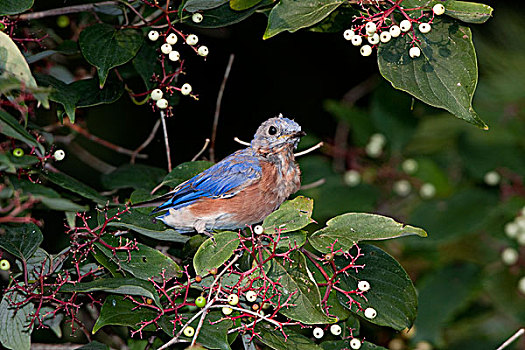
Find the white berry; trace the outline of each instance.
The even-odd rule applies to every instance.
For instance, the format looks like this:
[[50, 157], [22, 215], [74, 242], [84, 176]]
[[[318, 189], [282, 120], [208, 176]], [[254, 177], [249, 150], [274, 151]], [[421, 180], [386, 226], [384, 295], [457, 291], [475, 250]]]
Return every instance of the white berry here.
[[516, 224], [521, 228], [519, 229], [525, 230], [525, 218], [524, 216], [520, 216], [515, 219]]
[[351, 339], [350, 344], [351, 349], [358, 350], [356, 349], [360, 349], [362, 344], [360, 340], [356, 338], [352, 338], [354, 339]]
[[233, 306], [237, 305], [239, 301], [239, 298], [237, 294], [230, 294], [227, 299], [228, 299], [228, 303]]
[[264, 231], [264, 230], [263, 226], [259, 225], [257, 225], [253, 228], [253, 232], [258, 235], [262, 234]]
[[404, 160], [401, 166], [402, 169], [405, 173], [410, 175], [415, 173], [418, 169], [418, 164], [416, 160], [410, 158], [405, 160]]
[[189, 35], [188, 36], [186, 39], [186, 42], [187, 44], [192, 46], [197, 44], [198, 42], [198, 36], [193, 34]]
[[421, 33], [425, 34], [431, 31], [431, 25], [428, 23], [420, 23], [418, 28]]
[[360, 46], [362, 43], [362, 37], [358, 35], [354, 35], [351, 40], [352, 44], [352, 45], [356, 46]]
[[170, 44], [166, 43], [164, 43], [161, 47], [161, 52], [165, 54], [169, 54], [172, 50], [172, 46]]
[[408, 32], [412, 27], [412, 25], [410, 21], [405, 19], [406, 20], [401, 21], [399, 25], [400, 29], [404, 32]]
[[366, 318], [371, 319], [375, 318], [377, 316], [377, 312], [374, 308], [368, 307], [370, 308], [365, 309], [364, 314]]
[[245, 297], [248, 302], [255, 302], [257, 298], [257, 293], [255, 291], [251, 290], [247, 292]]
[[201, 56], [206, 57], [208, 55], [209, 51], [210, 50], [206, 47], [208, 46], [200, 46], [198, 49], [198, 54]]
[[192, 89], [191, 85], [187, 83], [185, 83], [181, 88], [181, 90], [180, 90], [183, 95], [189, 95], [191, 93]]
[[353, 30], [349, 29], [348, 29], [344, 31], [343, 35], [345, 40], [353, 40], [351, 39], [355, 36], [355, 32]]
[[433, 12], [437, 15], [441, 15], [445, 13], [445, 9], [444, 5], [440, 4], [437, 4], [433, 6]]
[[381, 146], [381, 147], [385, 145], [387, 140], [386, 141], [386, 137], [383, 134], [379, 133], [373, 133], [375, 134], [371, 135], [369, 142], [371, 143], [375, 143]]
[[160, 100], [163, 96], [163, 94], [162, 90], [158, 89], [154, 89], [151, 93], [151, 98], [156, 101]]
[[370, 56], [372, 52], [372, 50], [371, 46], [367, 45], [363, 45], [360, 50], [361, 55], [365, 57]]
[[222, 309], [222, 313], [227, 316], [231, 314], [234, 311], [229, 307], [223, 307]]
[[335, 325], [331, 325], [330, 330], [331, 333], [336, 336], [340, 335], [342, 331], [341, 327], [337, 324], [333, 324]]
[[377, 28], [376, 24], [373, 22], [367, 22], [365, 26], [365, 29], [368, 34], [372, 34], [376, 32]]
[[363, 280], [358, 283], [358, 289], [361, 291], [365, 292], [369, 290], [370, 288], [370, 283], [367, 281]]
[[152, 41], [156, 41], [159, 37], [159, 32], [154, 30], [151, 30], [148, 34], [148, 38]]
[[54, 157], [56, 161], [60, 161], [64, 159], [65, 157], [65, 152], [61, 149], [59, 149], [54, 152], [53, 157]]
[[380, 34], [380, 40], [382, 43], [386, 43], [390, 41], [392, 36], [391, 36], [390, 32], [386, 31], [385, 31]]
[[525, 294], [525, 277], [522, 277], [518, 282], [518, 289], [521, 293]]
[[509, 247], [505, 248], [501, 254], [501, 258], [504, 264], [509, 265], [514, 265], [518, 260], [519, 256], [517, 250], [513, 248]]
[[425, 199], [429, 199], [434, 197], [436, 193], [436, 189], [434, 185], [430, 183], [424, 183], [421, 187], [419, 193], [421, 197]]
[[168, 106], [168, 101], [166, 99], [162, 98], [158, 100], [157, 100], [156, 104], [159, 109], [166, 109]]
[[487, 185], [494, 186], [498, 185], [500, 183], [501, 177], [496, 171], [489, 171], [491, 172], [487, 172], [484, 176], [484, 181]]
[[194, 23], [198, 23], [202, 22], [203, 18], [203, 15], [200, 13], [194, 13], [192, 16], [192, 20]]
[[316, 339], [320, 339], [324, 336], [324, 332], [322, 328], [318, 327], [315, 327], [313, 331], [313, 335]]
[[419, 47], [411, 47], [409, 51], [409, 56], [412, 58], [416, 58], [420, 56], [421, 54], [421, 49], [420, 51]]
[[520, 228], [517, 223], [513, 222], [510, 222], [506, 224], [504, 230], [506, 234], [509, 238], [516, 238], [520, 229]]
[[171, 45], [175, 45], [178, 39], [176, 34], [174, 33], [170, 33], [166, 38], [166, 43], [170, 44]]
[[380, 39], [378, 34], [376, 33], [372, 34], [374, 35], [368, 36], [368, 41], [371, 45], [375, 45], [379, 43]]
[[372, 142], [370, 142], [366, 145], [365, 150], [366, 153], [369, 157], [374, 158], [378, 158], [382, 153], [382, 147], [380, 144]]
[[525, 246], [525, 231], [520, 231], [516, 239], [519, 245], [521, 246]]
[[389, 30], [390, 33], [392, 37], [396, 38], [397, 37], [401, 34], [401, 29], [396, 25], [392, 25]]
[[403, 197], [408, 195], [411, 191], [412, 187], [409, 181], [405, 180], [398, 180], [400, 181], [396, 181], [393, 185], [393, 191], [398, 195]]
[[352, 170], [347, 171], [344, 175], [343, 179], [346, 185], [353, 187], [357, 186], [361, 181], [361, 176], [359, 172], [357, 171], [352, 169]]
[[170, 60], [174, 62], [178, 61], [180, 58], [180, 53], [177, 51], [171, 51], [168, 56], [169, 60]]

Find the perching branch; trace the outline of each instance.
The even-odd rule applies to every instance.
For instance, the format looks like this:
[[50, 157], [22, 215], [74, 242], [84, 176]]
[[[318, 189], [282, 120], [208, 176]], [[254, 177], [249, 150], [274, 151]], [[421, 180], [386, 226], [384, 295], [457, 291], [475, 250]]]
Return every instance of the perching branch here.
[[171, 172], [172, 168], [171, 158], [169, 142], [168, 137], [167, 129], [165, 119], [165, 115], [164, 111], [160, 111], [161, 120], [163, 128], [163, 132], [166, 150], [166, 153], [168, 165], [168, 172]]
[[18, 17], [18, 19], [23, 20], [30, 20], [43, 18], [47, 17], [56, 16], [73, 13], [76, 13], [93, 10], [98, 7], [103, 6], [114, 5], [119, 4], [119, 1], [103, 1], [103, 2], [87, 4], [69, 6], [65, 7], [36, 12], [23, 14]]

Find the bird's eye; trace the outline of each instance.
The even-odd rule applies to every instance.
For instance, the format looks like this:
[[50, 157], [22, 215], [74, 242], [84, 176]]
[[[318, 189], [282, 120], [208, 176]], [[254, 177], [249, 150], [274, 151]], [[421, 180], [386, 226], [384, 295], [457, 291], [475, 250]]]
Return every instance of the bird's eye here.
[[270, 128], [268, 130], [268, 134], [271, 135], [275, 135], [277, 132], [277, 128], [274, 126], [270, 126]]

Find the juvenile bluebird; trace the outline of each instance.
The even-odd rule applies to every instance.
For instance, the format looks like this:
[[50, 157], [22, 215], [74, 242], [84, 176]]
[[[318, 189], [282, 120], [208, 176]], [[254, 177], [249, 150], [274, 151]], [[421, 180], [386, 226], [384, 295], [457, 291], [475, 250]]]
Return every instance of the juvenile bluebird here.
[[293, 151], [297, 146], [301, 137], [305, 135], [298, 123], [281, 116], [266, 120], [257, 130], [249, 147], [237, 151], [198, 175], [186, 181], [158, 199], [166, 200], [151, 213], [162, 213], [157, 218], [182, 233], [195, 231], [208, 234], [213, 230], [234, 230], [260, 222], [273, 211], [277, 209], [286, 198], [300, 188], [300, 169], [295, 160]]

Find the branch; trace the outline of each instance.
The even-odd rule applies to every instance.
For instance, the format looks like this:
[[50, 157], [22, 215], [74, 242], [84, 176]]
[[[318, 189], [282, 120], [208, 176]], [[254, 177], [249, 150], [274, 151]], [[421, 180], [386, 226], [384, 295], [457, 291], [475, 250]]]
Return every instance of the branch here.
[[165, 115], [164, 111], [160, 111], [161, 120], [163, 128], [163, 132], [166, 150], [166, 153], [168, 165], [168, 172], [171, 172], [172, 168], [171, 159], [170, 149], [168, 137], [166, 124], [165, 119]]
[[204, 146], [202, 148], [191, 160], [192, 161], [198, 160], [197, 159], [205, 150], [210, 142], [210, 139], [206, 139], [205, 142]]
[[139, 152], [149, 145], [154, 138], [155, 135], [160, 125], [160, 120], [157, 120], [150, 134], [147, 138], [133, 153], [131, 157], [130, 163], [134, 165], [136, 157], [139, 155]]
[[228, 78], [230, 73], [234, 58], [234, 54], [230, 54], [229, 60], [227, 65], [217, 98], [213, 124], [212, 131], [210, 147], [209, 152], [211, 161], [215, 163], [215, 146], [216, 136], [219, 118], [220, 111], [223, 95]]
[[251, 144], [247, 142], [241, 140], [237, 137], [234, 137], [234, 141], [235, 141], [242, 145], [247, 146], [251, 146]]
[[294, 154], [295, 157], [299, 157], [303, 155], [307, 154], [323, 146], [324, 143], [323, 142], [319, 142], [319, 143], [305, 150]]
[[524, 334], [525, 332], [525, 328], [522, 328], [517, 331], [517, 332], [504, 342], [501, 346], [496, 349], [498, 350], [502, 350], [504, 349], [518, 338]]
[[17, 19], [25, 21], [53, 16], [57, 16], [66, 14], [82, 12], [92, 10], [100, 6], [115, 5], [119, 3], [119, 1], [103, 1], [103, 2], [87, 4], [77, 5], [47, 10], [38, 12], [22, 14]]

